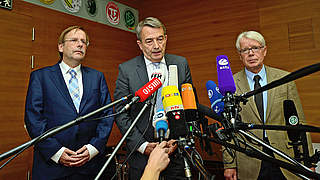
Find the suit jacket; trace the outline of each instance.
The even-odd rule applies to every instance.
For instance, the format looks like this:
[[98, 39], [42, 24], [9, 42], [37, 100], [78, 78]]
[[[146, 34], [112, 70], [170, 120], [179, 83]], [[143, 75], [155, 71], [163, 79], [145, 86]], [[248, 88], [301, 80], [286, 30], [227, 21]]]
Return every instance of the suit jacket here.
[[[118, 99], [129, 94], [134, 94], [135, 92], [149, 81], [148, 77], [147, 70], [143, 55], [134, 58], [124, 63], [119, 65], [119, 72], [118, 77], [116, 83], [116, 88], [114, 94], [115, 99]], [[140, 178], [148, 159], [148, 157], [135, 150], [142, 145], [145, 141], [154, 142], [153, 136], [154, 132], [152, 125], [148, 123], [150, 112], [150, 106], [142, 115], [135, 126], [132, 131], [126, 139], [126, 144], [129, 152], [134, 151], [134, 153], [129, 160], [130, 169], [134, 169], [139, 172], [140, 176], [135, 178], [140, 179]], [[172, 65], [177, 65], [178, 69], [178, 81], [179, 87], [184, 83], [192, 83], [190, 71], [188, 64], [185, 58], [180, 56], [165, 54], [165, 60], [167, 66]], [[126, 133], [126, 132], [137, 115], [140, 111], [144, 103], [138, 103], [133, 105], [129, 111], [125, 113], [121, 114], [116, 117], [116, 122], [122, 134]], [[125, 104], [116, 105], [116, 112], [120, 110]], [[142, 135], [144, 131], [148, 127], [147, 133], [143, 137]]]
[[[106, 82], [103, 73], [87, 67], [81, 66], [83, 82], [83, 94], [78, 113], [74, 105], [58, 63], [58, 64], [40, 69], [32, 72], [30, 78], [25, 107], [25, 123], [30, 137], [34, 138], [42, 134], [46, 131], [52, 128], [63, 125], [79, 117], [87, 114], [111, 102], [111, 100]], [[32, 176], [34, 180], [39, 179], [52, 179], [64, 177], [76, 172], [86, 174], [97, 174], [100, 168], [103, 164], [104, 151], [106, 143], [112, 128], [113, 118], [105, 118], [101, 120], [85, 122], [75, 125], [35, 145], [34, 150], [34, 158]], [[87, 144], [92, 144], [100, 153], [81, 167], [66, 167], [51, 160], [51, 158], [61, 147], [65, 147], [75, 151]], [[99, 114], [92, 116], [92, 118], [113, 113], [110, 108]]]
[[[283, 101], [289, 99], [294, 101], [300, 121], [300, 123], [305, 124], [305, 118], [295, 83], [293, 81], [269, 90], [268, 89], [267, 96], [266, 125], [285, 125], [283, 106]], [[236, 159], [234, 163], [230, 164], [225, 164], [225, 168], [233, 168], [237, 167], [238, 178], [243, 180], [256, 180], [259, 174], [261, 163], [259, 159], [251, 158], [240, 152], [236, 152]], [[291, 145], [288, 145], [289, 139], [286, 131], [266, 130], [267, 135], [270, 145], [278, 149], [292, 157], [294, 157], [293, 149]], [[262, 124], [262, 121], [259, 115], [253, 96], [252, 95], [246, 105], [241, 104], [242, 110], [240, 114], [244, 123]], [[240, 95], [250, 90], [245, 70], [242, 70], [234, 75], [234, 79], [236, 86], [236, 94]], [[266, 70], [267, 80], [268, 83], [281, 78], [290, 73], [288, 72], [267, 66], [265, 66]], [[283, 173], [287, 179], [299, 179], [298, 177], [281, 167]], [[250, 130], [256, 135], [262, 140], [263, 130]], [[308, 135], [309, 151], [311, 153], [313, 152], [312, 148], [310, 135]], [[228, 153], [224, 153], [224, 159], [230, 163], [231, 158]], [[281, 160], [285, 160], [276, 155], [275, 157]]]

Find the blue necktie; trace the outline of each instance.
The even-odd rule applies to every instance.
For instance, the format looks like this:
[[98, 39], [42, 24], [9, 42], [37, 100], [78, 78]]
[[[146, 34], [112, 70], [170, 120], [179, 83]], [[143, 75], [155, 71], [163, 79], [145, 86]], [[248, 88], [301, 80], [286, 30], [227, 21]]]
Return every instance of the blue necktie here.
[[[163, 105], [161, 97], [161, 93], [163, 85], [158, 89], [156, 100], [156, 107], [155, 105], [156, 110], [163, 109]], [[158, 62], [156, 63], [151, 63], [153, 64], [155, 69], [160, 69], [160, 63]]]
[[77, 110], [77, 112], [79, 112], [80, 100], [80, 93], [79, 89], [78, 80], [76, 76], [78, 74], [73, 70], [71, 69], [69, 72], [70, 76], [71, 74], [71, 79], [69, 80], [69, 84], [68, 89], [74, 104]]

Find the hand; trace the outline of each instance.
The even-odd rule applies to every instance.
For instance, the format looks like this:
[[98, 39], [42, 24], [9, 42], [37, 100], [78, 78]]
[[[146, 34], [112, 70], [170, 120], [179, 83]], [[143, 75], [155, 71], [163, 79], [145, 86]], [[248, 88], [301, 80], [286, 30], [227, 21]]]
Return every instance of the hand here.
[[78, 158], [80, 159], [76, 162], [69, 164], [73, 167], [78, 167], [83, 165], [89, 161], [90, 157], [90, 155], [88, 149], [87, 150], [86, 146], [84, 146], [75, 152], [77, 153], [76, 155], [72, 155], [72, 157], [77, 158]]
[[157, 145], [151, 153], [149, 157], [149, 159], [144, 171], [143, 175], [141, 178], [141, 180], [147, 180], [154, 179], [158, 179], [161, 171], [163, 171], [168, 165], [170, 161], [168, 153], [169, 152], [169, 148], [167, 148], [168, 144], [166, 141], [164, 141]]
[[237, 180], [237, 173], [235, 168], [228, 168], [230, 169], [225, 169], [224, 172], [224, 176], [226, 180]]
[[146, 148], [144, 152], [144, 154], [149, 156], [150, 154], [153, 150], [158, 144], [159, 143], [148, 143]]
[[168, 153], [169, 152], [169, 148], [167, 148], [167, 143], [168, 142], [164, 141], [162, 142], [154, 148], [149, 157], [148, 164], [152, 169], [155, 169], [160, 172], [166, 168], [170, 161]]
[[177, 149], [177, 145], [176, 140], [171, 139], [171, 140], [168, 141], [169, 152], [167, 153], [170, 155]]
[[59, 163], [65, 166], [70, 167], [71, 167], [71, 164], [80, 160], [80, 158], [78, 157], [72, 157], [77, 154], [77, 153], [67, 148], [66, 148], [62, 154], [59, 160]]

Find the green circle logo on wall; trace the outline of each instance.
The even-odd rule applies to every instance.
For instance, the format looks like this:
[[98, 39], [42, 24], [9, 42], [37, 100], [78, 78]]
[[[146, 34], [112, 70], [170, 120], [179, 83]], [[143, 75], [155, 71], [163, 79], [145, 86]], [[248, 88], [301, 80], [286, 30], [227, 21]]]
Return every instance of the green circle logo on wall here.
[[136, 22], [134, 14], [131, 10], [126, 10], [124, 14], [124, 18], [126, 27], [131, 30], [134, 30], [135, 26], [135, 22]]

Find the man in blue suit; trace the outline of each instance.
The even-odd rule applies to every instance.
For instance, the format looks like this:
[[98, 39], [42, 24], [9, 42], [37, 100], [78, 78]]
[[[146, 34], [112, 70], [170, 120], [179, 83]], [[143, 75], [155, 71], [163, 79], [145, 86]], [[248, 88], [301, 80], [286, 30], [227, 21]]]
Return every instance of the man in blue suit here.
[[[87, 114], [111, 102], [110, 96], [104, 75], [100, 72], [91, 68], [82, 66], [81, 63], [85, 57], [87, 48], [89, 44], [89, 37], [82, 27], [77, 26], [73, 26], [64, 30], [61, 34], [58, 41], [58, 48], [61, 60], [56, 65], [42, 68], [31, 73], [29, 85], [26, 99], [25, 114], [25, 123], [31, 138], [35, 138], [50, 129], [67, 123], [79, 117]], [[105, 158], [105, 146], [113, 125], [113, 118], [103, 118], [102, 120], [96, 121], [87, 121], [71, 127], [35, 145], [34, 150], [34, 158], [32, 174], [33, 180], [52, 179], [94, 179], [94, 178], [104, 163]], [[99, 117], [112, 114], [112, 107], [103, 112], [92, 117]]]

